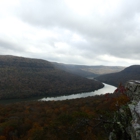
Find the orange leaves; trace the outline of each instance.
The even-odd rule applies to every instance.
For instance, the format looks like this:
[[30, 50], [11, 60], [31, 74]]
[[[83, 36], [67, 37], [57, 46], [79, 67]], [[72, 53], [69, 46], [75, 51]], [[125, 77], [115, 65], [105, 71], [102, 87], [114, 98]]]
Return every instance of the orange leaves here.
[[[0, 107], [0, 128], [4, 127], [5, 130], [0, 130], [0, 134], [4, 133], [2, 134], [4, 135], [0, 137], [0, 140], [5, 140], [5, 139], [10, 131], [15, 132], [15, 129], [16, 130], [20, 140], [21, 137], [22, 140], [29, 139], [39, 139], [43, 140], [48, 139], [54, 139], [52, 140], [59, 139], [84, 139], [82, 138], [89, 139], [101, 139], [101, 140], [105, 139], [105, 133], [102, 127], [98, 127], [96, 131], [92, 131], [92, 127], [91, 127], [86, 124], [83, 127], [83, 124], [78, 125], [81, 128], [74, 127], [77, 126], [77, 121], [77, 120], [83, 118], [87, 118], [90, 120], [90, 124], [93, 126], [97, 124], [97, 121], [96, 121], [91, 118], [96, 118], [100, 115], [107, 116], [112, 116], [109, 114], [111, 114], [120, 106], [125, 104], [129, 102], [129, 98], [125, 95], [125, 90], [121, 85], [116, 91], [115, 93], [111, 94], [107, 93], [106, 95], [99, 95], [97, 96], [78, 99], [62, 101], [54, 102], [56, 101], [44, 102], [27, 102], [8, 105]], [[10, 124], [8, 121], [11, 116], [17, 116], [15, 117], [19, 119], [15, 121], [10, 121]], [[68, 135], [69, 130], [73, 129], [73, 135]], [[12, 127], [10, 126], [14, 126], [14, 128]]]
[[31, 138], [36, 137], [36, 140], [38, 137], [38, 140], [43, 132], [43, 128], [41, 127], [40, 126], [38, 123], [34, 123], [32, 128], [28, 131], [28, 138], [29, 138], [33, 139]]
[[105, 104], [108, 104], [108, 109], [112, 110], [113, 111], [117, 110], [120, 106], [127, 104], [130, 100], [128, 96], [124, 94], [121, 94], [116, 97], [110, 98], [109, 97], [106, 99], [108, 103]]
[[6, 140], [6, 137], [4, 136], [0, 136], [0, 140]]
[[128, 96], [124, 94], [120, 95], [120, 96], [116, 98], [116, 102], [117, 102], [119, 106], [123, 105], [129, 102], [130, 100]]
[[127, 90], [126, 91], [125, 87], [120, 84], [118, 88], [115, 90], [113, 94], [107, 94], [109, 93], [105, 94], [105, 99], [108, 103], [107, 104], [109, 103], [108, 109], [114, 110], [114, 111], [122, 105], [123, 105], [127, 104], [130, 100], [128, 96], [125, 94]]

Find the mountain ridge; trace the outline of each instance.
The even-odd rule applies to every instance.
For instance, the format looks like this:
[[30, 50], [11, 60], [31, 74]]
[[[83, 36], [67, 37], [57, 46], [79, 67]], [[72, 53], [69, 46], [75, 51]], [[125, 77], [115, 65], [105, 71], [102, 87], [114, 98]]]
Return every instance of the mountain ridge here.
[[28, 58], [23, 57], [9, 56], [0, 56], [0, 99], [21, 98], [38, 97], [43, 96], [47, 97], [48, 96], [52, 96], [65, 95], [78, 93], [82, 92], [93, 91], [103, 87], [104, 85], [100, 82], [74, 75], [64, 71], [56, 69], [52, 64], [51, 62], [45, 60]]
[[132, 80], [139, 80], [140, 78], [140, 65], [133, 65], [131, 66], [130, 66], [126, 68], [120, 72], [108, 74], [103, 75], [96, 77], [96, 79], [105, 83], [110, 84], [116, 86], [117, 86], [121, 83], [124, 85], [127, 81]]

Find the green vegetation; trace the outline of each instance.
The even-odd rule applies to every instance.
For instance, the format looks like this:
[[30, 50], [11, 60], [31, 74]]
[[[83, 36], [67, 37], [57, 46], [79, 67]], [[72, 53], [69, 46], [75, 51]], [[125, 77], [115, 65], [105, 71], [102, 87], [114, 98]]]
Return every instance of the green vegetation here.
[[55, 69], [51, 63], [45, 60], [33, 59], [19, 57], [9, 56], [0, 56], [0, 99], [5, 99], [24, 98], [35, 97], [46, 96], [65, 95], [83, 92], [92, 91], [103, 87], [102, 83], [77, 76], [61, 70]]

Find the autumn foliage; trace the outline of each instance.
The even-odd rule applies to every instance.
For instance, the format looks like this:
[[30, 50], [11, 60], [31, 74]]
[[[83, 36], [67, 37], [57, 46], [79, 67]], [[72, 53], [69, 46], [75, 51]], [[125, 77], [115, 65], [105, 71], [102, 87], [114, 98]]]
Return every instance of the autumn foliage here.
[[121, 106], [129, 102], [129, 98], [123, 93], [119, 92], [120, 88], [119, 89], [114, 92], [114, 94], [109, 94], [97, 96], [78, 99], [69, 100], [61, 101], [53, 101], [43, 102], [39, 101], [25, 102], [17, 103], [6, 105], [0, 105], [0, 140], [48, 140], [46, 139], [53, 140], [108, 140], [109, 131], [104, 129], [104, 122], [99, 120], [109, 120], [114, 112]]
[[102, 83], [98, 81], [92, 80], [71, 74], [67, 72], [54, 68], [54, 66], [49, 62], [44, 60], [36, 59], [32, 59], [20, 57], [8, 56], [0, 56], [0, 100], [7, 99], [13, 99], [17, 98], [19, 99], [37, 97], [43, 96], [44, 97], [52, 96], [65, 95], [78, 93], [92, 91], [96, 90], [103, 87]]

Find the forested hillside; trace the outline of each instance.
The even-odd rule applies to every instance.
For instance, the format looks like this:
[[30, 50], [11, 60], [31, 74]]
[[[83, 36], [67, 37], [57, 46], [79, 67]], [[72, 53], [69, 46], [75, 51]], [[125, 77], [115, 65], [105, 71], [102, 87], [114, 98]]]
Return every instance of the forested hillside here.
[[117, 73], [113, 73], [99, 76], [100, 77], [96, 77], [97, 80], [98, 78], [98, 80], [103, 82], [109, 84], [116, 86], [118, 86], [120, 83], [125, 84], [127, 81], [132, 80], [139, 80], [140, 78], [140, 65], [133, 65], [131, 66], [126, 68], [122, 71]]
[[0, 140], [59, 140], [108, 140], [110, 132], [114, 129], [117, 135], [117, 140], [120, 140], [122, 137], [123, 128], [120, 129], [117, 120], [122, 124], [126, 124], [127, 120], [119, 119], [121, 114], [116, 114], [114, 122], [114, 115], [119, 108], [129, 102], [129, 98], [123, 93], [118, 92], [116, 93], [97, 96], [72, 100], [60, 101], [41, 102], [37, 101], [33, 102], [25, 102], [6, 105], [0, 105]]
[[93, 80], [89, 80], [85, 78], [80, 77], [61, 70], [55, 69], [51, 63], [47, 61], [43, 60], [36, 59], [32, 59], [20, 57], [8, 56], [0, 56], [0, 99], [21, 98], [25, 98], [39, 96], [48, 96], [73, 94], [76, 93], [88, 91], [93, 91], [95, 90], [103, 87], [103, 84], [99, 82]]

